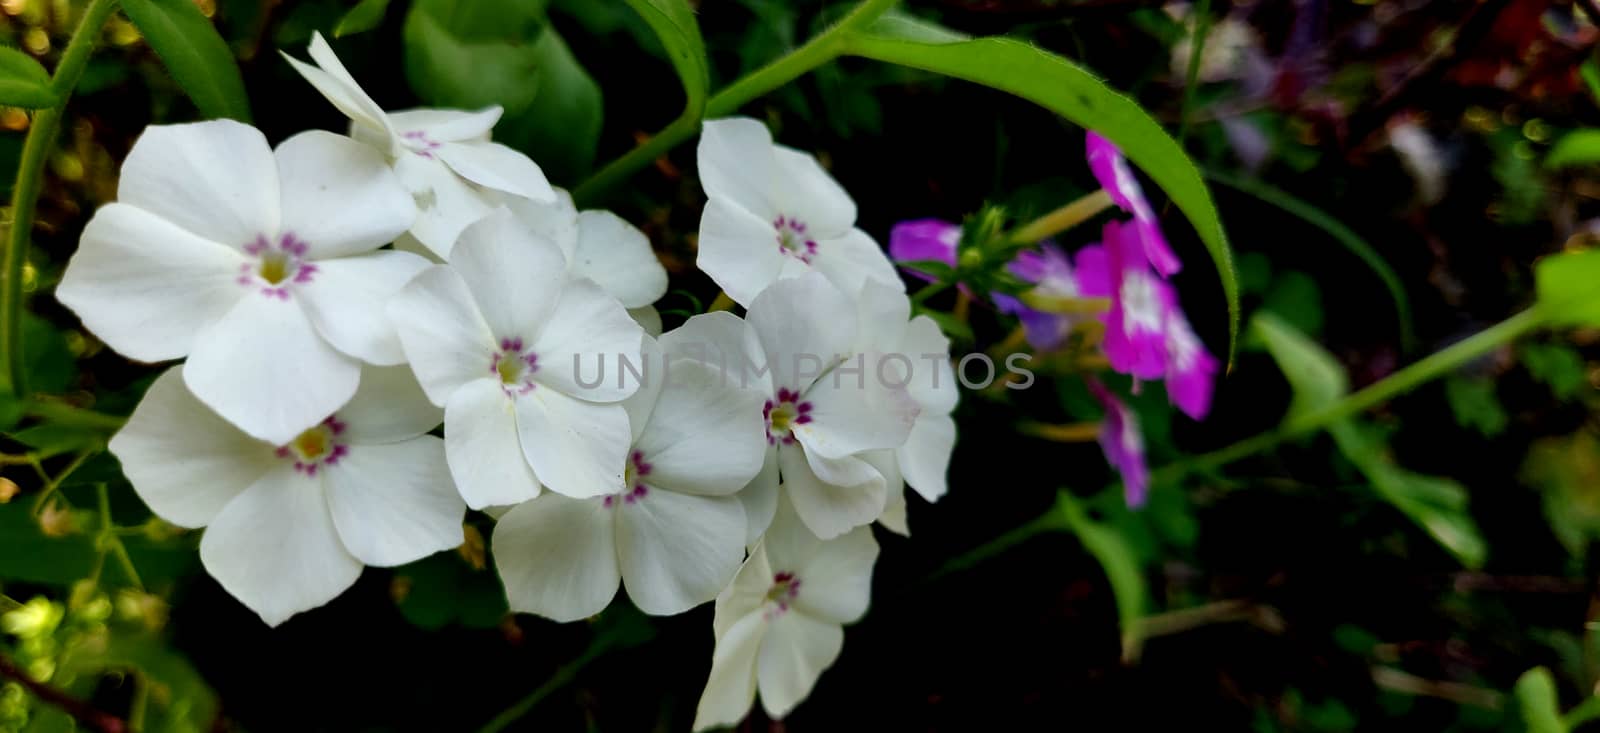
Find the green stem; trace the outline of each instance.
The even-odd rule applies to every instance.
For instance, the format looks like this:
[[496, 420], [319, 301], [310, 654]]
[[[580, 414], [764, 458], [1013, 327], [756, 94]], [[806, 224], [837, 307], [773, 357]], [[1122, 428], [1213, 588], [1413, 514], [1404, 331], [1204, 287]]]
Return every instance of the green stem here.
[[580, 656], [559, 668], [545, 683], [498, 715], [487, 724], [480, 728], [478, 733], [498, 733], [527, 715], [546, 697], [572, 682], [578, 673], [590, 662], [608, 652], [622, 639], [622, 633], [616, 629], [597, 636]]
[[[802, 46], [738, 80], [709, 99], [704, 110], [706, 119], [729, 115], [751, 101], [772, 91], [843, 54], [845, 37], [851, 31], [873, 21], [896, 4], [899, 0], [865, 0], [834, 25], [811, 39]], [[700, 129], [700, 120], [685, 116], [676, 120], [631, 151], [608, 164], [581, 184], [574, 192], [574, 197], [580, 204], [589, 203], [670, 150], [695, 135]]]
[[25, 414], [55, 424], [96, 429], [112, 432], [120, 429], [126, 423], [126, 418], [97, 412], [58, 401], [46, 399], [34, 399], [27, 402], [24, 408]]
[[1200, 67], [1203, 61], [1203, 53], [1210, 26], [1210, 0], [1200, 0], [1195, 9], [1194, 25], [1191, 38], [1191, 48], [1186, 77], [1186, 82], [1180, 110], [1180, 120], [1178, 140], [1180, 144], [1184, 142], [1188, 134], [1194, 101], [1197, 91]]
[[4, 281], [0, 285], [0, 379], [0, 387], [15, 397], [26, 393], [21, 325], [22, 319], [23, 275], [28, 256], [36, 204], [41, 191], [44, 169], [58, 133], [65, 106], [82, 74], [96, 38], [116, 7], [116, 0], [92, 0], [62, 55], [51, 81], [51, 88], [58, 98], [56, 106], [36, 111], [24, 143], [12, 198], [12, 217], [4, 258]]
[[108, 551], [116, 557], [127, 579], [132, 586], [142, 591], [144, 587], [132, 560], [116, 530], [111, 513], [108, 488], [103, 482], [96, 485], [101, 525], [100, 541], [104, 551]]
[[985, 560], [998, 555], [1034, 537], [1044, 533], [1067, 530], [1068, 526], [1058, 506], [1053, 502], [1049, 509], [1039, 516], [975, 548], [950, 559], [925, 578], [923, 582], [932, 582], [945, 576], [971, 567]]

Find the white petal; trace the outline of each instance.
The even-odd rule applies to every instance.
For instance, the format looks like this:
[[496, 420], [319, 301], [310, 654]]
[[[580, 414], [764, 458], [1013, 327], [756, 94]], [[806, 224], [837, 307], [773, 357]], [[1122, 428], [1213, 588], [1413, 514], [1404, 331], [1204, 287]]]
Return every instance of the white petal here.
[[779, 615], [770, 622], [759, 653], [757, 678], [762, 706], [771, 719], [780, 719], [793, 710], [809, 693], [823, 672], [834, 663], [842, 650], [843, 630], [838, 624], [815, 619], [803, 613], [791, 611]]
[[445, 143], [434, 153], [460, 176], [481, 186], [538, 201], [553, 201], [556, 194], [539, 166], [527, 156], [502, 144], [487, 142], [475, 143]]
[[754, 390], [765, 397], [774, 391], [769, 373], [746, 367], [753, 362], [764, 367], [765, 359], [761, 353], [760, 344], [746, 322], [731, 313], [720, 311], [693, 316], [677, 328], [662, 335], [659, 342], [664, 353], [671, 359], [685, 359], [708, 366], [717, 372], [719, 380], [725, 380], [728, 384]]
[[715, 728], [731, 728], [746, 717], [755, 699], [757, 674], [757, 660], [767, 628], [760, 611], [744, 615], [730, 624], [726, 634], [719, 635], [713, 654], [711, 669], [705, 688], [699, 701], [693, 726], [694, 732]]
[[484, 378], [467, 383], [453, 393], [445, 409], [445, 441], [449, 467], [455, 484], [469, 507], [478, 510], [487, 506], [516, 504], [539, 495], [542, 487], [522, 451], [513, 403], [496, 380]]
[[560, 298], [532, 345], [538, 357], [538, 369], [533, 376], [541, 384], [581, 399], [598, 402], [615, 402], [633, 394], [639, 382], [623, 371], [620, 362], [624, 357], [637, 366], [641, 361], [643, 331], [618, 302], [589, 280], [571, 280], [561, 289]]
[[777, 174], [772, 138], [765, 125], [751, 118], [740, 117], [705, 121], [697, 150], [697, 165], [702, 184], [709, 198], [726, 200], [751, 212], [766, 222], [773, 221], [778, 212], [771, 201], [773, 182]]
[[279, 222], [279, 190], [277, 164], [264, 136], [256, 129], [229, 119], [174, 125], [153, 125], [144, 130], [123, 163], [118, 186], [117, 201], [144, 209], [200, 237], [235, 248], [241, 248], [259, 236], [276, 233]]
[[[910, 300], [902, 289], [886, 283], [870, 279], [863, 282], [856, 299], [858, 328], [855, 350], [859, 352], [886, 351], [897, 351], [904, 339], [912, 311]], [[915, 354], [907, 354], [915, 367], [917, 358]]]
[[362, 369], [358, 389], [349, 402], [337, 410], [336, 417], [347, 426], [341, 436], [349, 442], [363, 444], [379, 444], [400, 442], [426, 433], [443, 423], [444, 411], [431, 402], [408, 367], [403, 365], [388, 367], [367, 366]]
[[856, 528], [873, 522], [882, 512], [887, 500], [887, 491], [883, 478], [874, 471], [873, 479], [854, 486], [838, 486], [823, 482], [813, 471], [800, 446], [784, 446], [778, 450], [783, 486], [783, 494], [787, 496], [796, 513], [812, 533], [823, 539], [830, 539]]
[[294, 136], [280, 144], [275, 152], [282, 194], [282, 220], [279, 233], [295, 235], [306, 243], [313, 259], [323, 259], [367, 252], [391, 242], [413, 226], [417, 213], [414, 201], [379, 151], [345, 137], [314, 129]]
[[793, 606], [808, 615], [835, 623], [853, 623], [865, 614], [870, 600], [872, 571], [880, 550], [869, 527], [862, 526], [834, 540], [822, 542], [809, 554], [804, 565], [794, 570], [803, 583]]
[[745, 511], [747, 525], [746, 546], [754, 545], [768, 529], [780, 505], [780, 474], [777, 447], [769, 446], [765, 453], [761, 470], [753, 480], [736, 495]]
[[547, 494], [513, 508], [498, 522], [493, 535], [493, 555], [512, 610], [537, 614], [561, 622], [583, 619], [601, 612], [615, 595], [620, 582], [612, 508], [605, 507], [600, 499], [578, 500], [555, 494]]
[[433, 140], [443, 142], [484, 142], [488, 140], [492, 129], [503, 115], [503, 109], [497, 105], [492, 105], [476, 111], [467, 111], [452, 109], [419, 108], [388, 113], [389, 121], [398, 134], [414, 131], [424, 132]]
[[484, 192], [459, 177], [444, 163], [434, 158], [425, 158], [403, 151], [393, 166], [403, 185], [411, 193], [419, 211], [410, 234], [441, 259], [448, 259], [457, 240], [465, 228], [487, 215], [493, 208]]
[[385, 365], [403, 364], [405, 357], [396, 330], [386, 313], [387, 304], [413, 277], [430, 266], [426, 259], [409, 253], [385, 250], [357, 256], [318, 261], [311, 282], [298, 286], [296, 293], [304, 299], [308, 314], [320, 334], [339, 350], [350, 356], [372, 364]]
[[445, 266], [432, 266], [415, 277], [389, 302], [387, 313], [401, 343], [405, 355], [425, 392], [436, 405], [444, 405], [454, 391], [467, 382], [493, 376], [495, 339], [477, 307], [467, 286], [453, 269]]
[[953, 419], [947, 415], [924, 415], [917, 419], [904, 445], [896, 449], [897, 463], [907, 483], [927, 501], [934, 502], [944, 495], [948, 489], [946, 476], [956, 440], [956, 427]]
[[959, 400], [959, 388], [950, 359], [950, 342], [933, 320], [926, 316], [918, 316], [909, 322], [899, 347], [900, 352], [913, 362], [913, 367], [907, 388], [924, 413], [947, 414], [953, 410]]
[[854, 456], [846, 456], [838, 458], [828, 458], [808, 449], [804, 449], [807, 464], [819, 481], [836, 486], [855, 486], [874, 481], [883, 481], [888, 489], [887, 480], [876, 468], [861, 457], [868, 454], [864, 453]]
[[714, 638], [720, 641], [726, 636], [733, 625], [752, 612], [761, 609], [774, 582], [774, 574], [763, 546], [757, 543], [737, 572], [733, 579], [717, 596], [714, 609], [713, 628]]
[[547, 387], [541, 386], [515, 399], [516, 419], [523, 452], [541, 483], [553, 491], [577, 498], [596, 497], [623, 491], [630, 432], [626, 412], [619, 405], [594, 403], [573, 398]]
[[616, 511], [617, 553], [627, 594], [642, 611], [654, 615], [674, 615], [711, 600], [731, 581], [744, 556], [745, 521], [742, 507], [734, 497], [706, 497], [685, 495], [651, 486], [641, 498], [613, 503], [612, 511]]
[[325, 469], [329, 504], [338, 533], [348, 551], [368, 566], [390, 567], [418, 560], [434, 553], [460, 546], [464, 541], [462, 523], [466, 509], [450, 478], [442, 439], [432, 436], [420, 436], [403, 442], [380, 445], [351, 445], [347, 454]]
[[[803, 400], [812, 406], [810, 422], [795, 426], [794, 433], [807, 450], [828, 458], [841, 458], [865, 451], [895, 448], [904, 443], [920, 410], [904, 386], [891, 386], [892, 380], [880, 379], [877, 368], [884, 356], [874, 353], [859, 353], [847, 360], [827, 376], [820, 379], [804, 394]], [[861, 373], [846, 373], [847, 368], [853, 370], [859, 368]]]
[[498, 203], [510, 209], [520, 222], [537, 234], [557, 244], [569, 262], [573, 259], [578, 245], [578, 212], [569, 193], [563, 189], [558, 188], [552, 201], [538, 201], [523, 197], [505, 194], [497, 194]]
[[329, 510], [321, 477], [306, 477], [282, 463], [230, 502], [208, 526], [200, 545], [200, 557], [205, 568], [230, 594], [257, 613], [270, 626], [278, 625], [295, 614], [326, 604], [352, 585], [359, 576], [363, 565], [341, 544]]
[[[639, 389], [619, 403], [627, 413], [630, 427], [630, 441], [636, 445], [650, 420], [670, 374], [664, 372], [664, 357], [656, 339], [647, 337], [642, 340], [640, 359], [626, 359], [630, 366], [635, 361], [642, 361], [640, 368]], [[634, 379], [631, 366], [628, 370], [628, 379]]]
[[815, 270], [821, 272], [837, 287], [845, 293], [857, 293], [868, 280], [885, 284], [903, 291], [904, 285], [885, 253], [872, 238], [860, 229], [852, 229], [836, 238], [818, 241], [817, 254], [811, 264]]
[[121, 354], [139, 361], [153, 362], [181, 357], [189, 352], [199, 331], [222, 317], [249, 291], [234, 281], [245, 259], [238, 251], [198, 237], [146, 211], [115, 202], [100, 209], [90, 221], [56, 291], [56, 298], [75, 312], [89, 330]]
[[254, 294], [241, 299], [223, 318], [201, 332], [183, 370], [184, 381], [200, 400], [248, 434], [278, 445], [286, 444], [301, 432], [325, 419], [352, 397], [359, 383], [360, 364], [334, 349], [317, 332], [298, 301]]
[[883, 513], [877, 518], [877, 523], [892, 532], [905, 537], [910, 537], [907, 507], [907, 490], [903, 487], [899, 489], [889, 489], [885, 507]]
[[629, 308], [645, 307], [667, 294], [668, 276], [643, 232], [609, 211], [585, 211], [578, 215], [578, 241], [570, 267], [574, 276], [593, 280], [604, 290]]
[[808, 231], [819, 237], [831, 238], [844, 233], [854, 225], [857, 213], [855, 205], [846, 191], [824, 170], [814, 156], [781, 145], [774, 148], [776, 203], [779, 212], [800, 220], [806, 224]]
[[856, 332], [854, 304], [819, 274], [808, 274], [801, 277], [781, 281], [764, 290], [751, 304], [747, 318], [760, 345], [775, 386], [805, 393], [822, 371], [851, 350]]
[[753, 391], [739, 389], [710, 368], [685, 359], [672, 364], [664, 380], [665, 386], [643, 431], [633, 444], [651, 466], [648, 483], [687, 493], [725, 495], [739, 491], [759, 473], [767, 450], [765, 422], [761, 414], [762, 397]]
[[337, 108], [353, 121], [373, 129], [387, 132], [389, 128], [385, 113], [364, 91], [339, 60], [320, 33], [314, 33], [309, 52], [312, 59], [320, 68], [312, 67], [285, 55], [292, 65]]
[[563, 256], [554, 243], [536, 235], [519, 223], [509, 210], [501, 208], [466, 228], [451, 253], [450, 262], [467, 286], [496, 339], [520, 339], [531, 345], [546, 323], [553, 319], [557, 301], [562, 295], [566, 264]]
[[698, 237], [697, 267], [711, 277], [735, 302], [748, 307], [761, 292], [782, 276], [787, 262], [796, 261], [783, 253], [776, 231], [771, 223], [727, 200], [714, 198], [709, 200], [702, 214]]
[[207, 408], [185, 388], [177, 368], [168, 370], [155, 380], [124, 425], [108, 444], [140, 498], [161, 518], [180, 527], [195, 528], [208, 524], [226, 504], [265, 474], [277, 462], [273, 446], [249, 437]]
[[646, 305], [641, 307], [628, 309], [628, 314], [641, 328], [646, 334], [652, 337], [659, 337], [663, 330], [663, 323], [659, 312], [653, 305]]

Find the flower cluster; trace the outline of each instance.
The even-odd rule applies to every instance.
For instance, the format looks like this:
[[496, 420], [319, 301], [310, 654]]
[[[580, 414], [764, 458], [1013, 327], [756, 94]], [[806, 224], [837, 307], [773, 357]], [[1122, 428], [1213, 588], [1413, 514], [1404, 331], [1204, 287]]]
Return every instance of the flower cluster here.
[[[1100, 313], [1065, 312], [1051, 307], [1030, 305], [1028, 299], [996, 291], [990, 297], [999, 311], [1017, 316], [1029, 344], [1042, 351], [1061, 348], [1073, 333], [1092, 321], [1104, 326], [1098, 347], [1113, 370], [1133, 377], [1136, 391], [1141, 380], [1164, 380], [1170, 401], [1196, 421], [1208, 414], [1218, 362], [1204, 347], [1190, 325], [1167, 278], [1179, 271], [1182, 264], [1166, 241], [1153, 210], [1120, 151], [1110, 141], [1091, 131], [1087, 134], [1086, 159], [1106, 198], [1132, 218], [1105, 222], [1100, 243], [1088, 245], [1070, 255], [1052, 242], [1018, 252], [1006, 265], [1007, 272], [1027, 285], [1033, 301], [1107, 299], [1108, 307]], [[1128, 504], [1142, 506], [1149, 488], [1143, 443], [1135, 413], [1098, 381], [1090, 379], [1090, 390], [1107, 411], [1099, 438], [1108, 460], [1123, 476]], [[933, 219], [900, 222], [891, 233], [890, 251], [895, 260], [905, 263], [933, 261], [957, 268], [962, 232], [960, 225]]]
[[135, 361], [183, 361], [159, 376], [111, 446], [138, 494], [163, 520], [204, 531], [200, 553], [207, 572], [270, 625], [329, 602], [353, 584], [365, 566], [396, 566], [460, 545], [468, 508], [496, 517], [491, 548], [512, 609], [567, 622], [597, 614], [624, 588], [633, 604], [651, 615], [678, 614], [715, 598], [716, 653], [696, 727], [738, 722], [757, 695], [774, 718], [791, 711], [840, 652], [844, 625], [865, 613], [877, 547], [870, 524], [907, 534], [905, 487], [932, 502], [942, 495], [955, 436], [956, 382], [940, 327], [913, 310], [889, 258], [855, 223], [855, 203], [810, 155], [775, 144], [764, 126], [749, 118], [705, 122], [698, 161], [708, 198], [701, 224], [698, 264], [746, 314], [702, 313], [664, 334], [652, 304], [666, 292], [668, 276], [642, 233], [608, 211], [580, 211], [527, 157], [489, 139], [500, 109], [384, 111], [364, 92], [319, 35], [295, 68], [352, 122], [347, 135], [308, 130], [272, 148], [259, 130], [229, 121], [150, 127], [124, 163], [117, 200], [96, 211], [56, 293], [104, 343]]

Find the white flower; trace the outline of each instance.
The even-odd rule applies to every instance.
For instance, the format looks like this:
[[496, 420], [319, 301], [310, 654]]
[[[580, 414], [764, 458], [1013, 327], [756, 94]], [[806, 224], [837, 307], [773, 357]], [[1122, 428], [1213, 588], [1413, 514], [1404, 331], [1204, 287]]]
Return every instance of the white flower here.
[[509, 195], [500, 197], [501, 203], [511, 210], [522, 223], [558, 245], [566, 258], [570, 276], [591, 280], [629, 309], [629, 314], [654, 336], [661, 332], [660, 318], [652, 305], [668, 291], [668, 276], [644, 233], [612, 212], [601, 210], [577, 210], [568, 191], [556, 188], [554, 201], [548, 203]]
[[747, 117], [705, 121], [698, 149], [698, 168], [708, 200], [700, 225], [697, 264], [736, 302], [747, 307], [772, 282], [819, 270], [844, 293], [855, 293], [868, 278], [903, 287], [890, 261], [869, 235], [855, 227], [856, 206], [847, 193], [825, 172], [814, 157], [774, 143], [766, 126]]
[[435, 265], [420, 273], [390, 302], [389, 311], [411, 365], [430, 399], [445, 408], [446, 446], [454, 482], [471, 508], [519, 503], [540, 494], [541, 485], [575, 498], [605, 496], [622, 490], [630, 432], [626, 412], [618, 403], [638, 389], [637, 381], [622, 380], [620, 357], [638, 365], [643, 333], [619, 303], [590, 281], [569, 278], [560, 248], [523, 225], [503, 207], [464, 230], [448, 265]]
[[403, 360], [398, 341], [383, 314], [384, 301], [427, 264], [413, 254], [376, 250], [407, 229], [416, 216], [414, 204], [379, 155], [368, 147], [325, 131], [299, 133], [272, 150], [259, 130], [228, 120], [147, 128], [123, 164], [117, 202], [101, 207], [87, 226], [56, 295], [80, 317], [89, 330], [123, 355], [146, 363], [188, 356], [182, 379], [201, 401], [251, 435], [281, 445], [334, 411], [355, 393], [362, 361], [390, 366]]
[[896, 449], [907, 439], [918, 409], [905, 388], [888, 385], [873, 372], [874, 359], [863, 353], [845, 360], [852, 350], [857, 334], [855, 305], [817, 272], [777, 282], [753, 300], [745, 322], [725, 312], [698, 315], [661, 339], [667, 353], [702, 361], [727, 372], [727, 378], [762, 393], [768, 446], [764, 469], [739, 496], [746, 506], [750, 543], [768, 526], [778, 503], [780, 478], [785, 494], [809, 529], [826, 540], [875, 520], [883, 511], [887, 494], [884, 476], [862, 457], [869, 452]]
[[714, 369], [683, 359], [665, 369], [657, 349], [646, 347], [647, 375], [639, 390], [621, 404], [628, 410], [633, 439], [626, 466], [626, 484], [617, 494], [577, 500], [549, 492], [513, 508], [501, 518], [493, 536], [494, 557], [513, 609], [568, 622], [597, 614], [609, 604], [621, 581], [636, 606], [653, 615], [675, 615], [714, 598], [733, 576], [744, 556], [746, 531], [743, 507], [733, 495], [760, 470], [765, 451], [758, 394], [727, 383]]
[[539, 166], [523, 154], [489, 140], [490, 131], [503, 112], [497, 105], [474, 112], [429, 108], [387, 113], [364, 92], [319, 33], [314, 35], [309, 51], [315, 67], [283, 54], [296, 70], [352, 121], [351, 136], [382, 150], [409, 191], [416, 197], [419, 213], [410, 233], [437, 256], [447, 259], [459, 234], [465, 227], [488, 214], [495, 208], [488, 191], [499, 191], [536, 200], [551, 201], [555, 195]]
[[865, 612], [869, 603], [872, 567], [880, 550], [868, 527], [860, 527], [836, 539], [820, 542], [784, 509], [731, 583], [717, 598], [714, 625], [716, 644], [710, 674], [697, 710], [694, 730], [733, 725], [745, 717], [758, 690], [764, 710], [773, 720], [784, 717], [807, 696], [821, 674], [836, 660], [843, 647], [843, 624], [856, 622]]
[[859, 325], [855, 352], [877, 355], [877, 376], [893, 384], [903, 384], [919, 409], [915, 421], [904, 443], [893, 450], [872, 452], [863, 457], [885, 477], [890, 495], [880, 522], [897, 533], [909, 535], [902, 481], [931, 504], [947, 493], [946, 475], [956, 439], [955, 423], [950, 414], [958, 402], [958, 386], [950, 360], [950, 342], [934, 320], [925, 315], [910, 318], [911, 306], [906, 294], [884, 284], [868, 280], [857, 300]]
[[187, 390], [175, 368], [158, 377], [110, 446], [137, 493], [156, 515], [180, 527], [207, 527], [199, 549], [204, 567], [226, 590], [274, 626], [297, 613], [323, 605], [354, 584], [364, 565], [395, 566], [462, 544], [464, 505], [451, 486], [441, 439], [424, 434], [439, 424], [441, 412], [426, 399], [409, 371], [402, 367], [367, 367], [356, 395], [315, 427], [278, 446], [249, 437], [208, 409]]

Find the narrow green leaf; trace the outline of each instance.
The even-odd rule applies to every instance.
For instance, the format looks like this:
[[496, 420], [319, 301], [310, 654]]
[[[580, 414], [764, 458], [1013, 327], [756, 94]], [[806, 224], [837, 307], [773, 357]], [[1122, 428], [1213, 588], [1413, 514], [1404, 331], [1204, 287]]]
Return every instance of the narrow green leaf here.
[[1535, 273], [1539, 306], [1554, 325], [1600, 326], [1600, 249], [1580, 252], [1557, 254], [1543, 259], [1537, 263]]
[[660, 40], [684, 87], [686, 102], [683, 117], [697, 119], [702, 115], [709, 90], [709, 70], [704, 44], [692, 9], [685, 0], [626, 0], [628, 5], [643, 18]]
[[250, 118], [249, 104], [239, 69], [232, 53], [211, 22], [191, 0], [122, 0], [122, 9], [203, 115], [213, 118], [229, 118], [248, 122]]
[[1199, 170], [1175, 140], [1162, 129], [1160, 124], [1131, 99], [1107, 86], [1101, 79], [1064, 58], [1014, 39], [988, 38], [942, 43], [872, 34], [870, 28], [845, 38], [846, 53], [971, 81], [1027, 99], [1111, 139], [1164, 190], [1195, 227], [1212, 258], [1220, 277], [1229, 313], [1230, 357], [1236, 347], [1240, 320], [1238, 286], [1232, 254], [1216, 208]]
[[1536, 667], [1525, 672], [1515, 684], [1514, 694], [1527, 733], [1567, 733], [1568, 729], [1559, 712], [1557, 693], [1553, 676], [1546, 667]]
[[1292, 419], [1330, 406], [1348, 392], [1348, 377], [1343, 367], [1318, 345], [1274, 314], [1262, 312], [1251, 318], [1250, 335], [1266, 347], [1289, 382], [1293, 392], [1287, 418]]
[[1600, 129], [1576, 129], [1565, 134], [1553, 144], [1544, 161], [1545, 168], [1554, 170], [1563, 168], [1593, 165], [1600, 162]]
[[1065, 522], [1083, 546], [1101, 565], [1113, 590], [1121, 625], [1125, 629], [1144, 616], [1148, 607], [1147, 590], [1136, 552], [1124, 537], [1109, 527], [1093, 520], [1082, 504], [1067, 490], [1058, 493], [1057, 508]]
[[335, 26], [332, 32], [335, 38], [366, 32], [380, 26], [387, 12], [391, 0], [361, 0], [344, 15]]
[[58, 103], [59, 97], [50, 89], [50, 75], [38, 61], [21, 50], [7, 46], [0, 46], [0, 104], [31, 109], [52, 107]]
[[1413, 319], [1408, 296], [1398, 275], [1374, 247], [1341, 221], [1308, 202], [1293, 196], [1263, 181], [1240, 177], [1217, 170], [1207, 170], [1205, 174], [1208, 179], [1239, 191], [1280, 209], [1321, 230], [1362, 261], [1385, 286], [1394, 305], [1403, 350], [1411, 351], [1415, 343]]
[[1584, 82], [1593, 100], [1600, 104], [1600, 64], [1593, 59], [1589, 59], [1579, 66], [1580, 76]]

